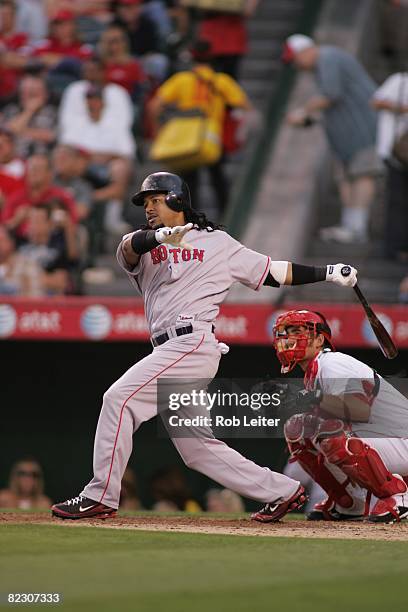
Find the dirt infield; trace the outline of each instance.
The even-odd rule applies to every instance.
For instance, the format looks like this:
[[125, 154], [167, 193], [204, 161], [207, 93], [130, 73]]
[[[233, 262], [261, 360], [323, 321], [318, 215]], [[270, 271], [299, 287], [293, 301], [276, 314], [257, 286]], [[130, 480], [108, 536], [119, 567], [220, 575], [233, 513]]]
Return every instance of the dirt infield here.
[[213, 534], [223, 535], [316, 538], [408, 541], [408, 523], [388, 525], [374, 525], [362, 522], [348, 523], [310, 522], [302, 520], [285, 520], [279, 523], [265, 525], [261, 525], [245, 518], [235, 520], [202, 516], [151, 516], [147, 515], [139, 516], [118, 516], [112, 519], [104, 520], [93, 519], [76, 521], [64, 521], [51, 517], [49, 513], [11, 513], [0, 513], [0, 525], [11, 524], [35, 524], [58, 525], [70, 528], [82, 526], [137, 530]]

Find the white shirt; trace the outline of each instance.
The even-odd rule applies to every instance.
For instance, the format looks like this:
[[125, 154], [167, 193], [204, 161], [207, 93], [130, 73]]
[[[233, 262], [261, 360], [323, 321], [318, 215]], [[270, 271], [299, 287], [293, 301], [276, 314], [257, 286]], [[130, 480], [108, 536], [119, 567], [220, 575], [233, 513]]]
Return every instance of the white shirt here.
[[371, 407], [369, 422], [351, 422], [351, 429], [361, 437], [402, 438], [408, 439], [408, 399], [386, 380], [379, 375], [379, 390], [375, 397], [371, 395], [375, 385], [374, 372], [372, 368], [360, 361], [344, 353], [327, 351], [319, 354], [315, 361], [316, 367], [313, 388], [319, 388], [325, 393], [337, 396], [350, 393], [355, 394], [366, 400]]
[[103, 89], [103, 96], [104, 108], [101, 118], [98, 122], [92, 121], [89, 115], [86, 100], [86, 93], [89, 86], [89, 81], [77, 81], [68, 86], [63, 96], [59, 111], [59, 142], [71, 146], [83, 148], [92, 153], [110, 154], [134, 158], [136, 147], [131, 129], [133, 122], [133, 106], [129, 95], [123, 87], [115, 84], [107, 84]]
[[[124, 88], [117, 84], [109, 83], [104, 86], [103, 91], [103, 99], [107, 117], [111, 121], [113, 126], [117, 127], [123, 125], [130, 129], [133, 123], [134, 117], [134, 108], [130, 97], [128, 93]], [[70, 126], [71, 122], [87, 115], [86, 93], [90, 85], [89, 81], [81, 80], [69, 85], [64, 92], [59, 109], [59, 127], [62, 137], [64, 137], [65, 132]]]
[[[383, 159], [389, 159], [395, 139], [401, 136], [404, 132], [408, 130], [408, 113], [401, 114], [397, 114], [390, 111], [383, 110], [378, 113], [377, 141], [376, 146], [379, 156]], [[374, 99], [408, 106], [408, 73], [397, 73], [387, 78], [385, 82], [377, 89], [374, 95]]]

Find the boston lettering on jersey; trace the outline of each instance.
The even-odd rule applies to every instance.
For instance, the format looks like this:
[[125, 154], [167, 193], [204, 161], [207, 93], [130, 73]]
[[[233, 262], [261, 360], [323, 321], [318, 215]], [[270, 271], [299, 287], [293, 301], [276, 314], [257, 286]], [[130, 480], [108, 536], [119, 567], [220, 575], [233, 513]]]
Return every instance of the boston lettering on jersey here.
[[151, 259], [153, 264], [158, 264], [169, 259], [175, 264], [192, 260], [196, 260], [203, 263], [205, 250], [195, 248], [191, 251], [187, 249], [183, 249], [175, 247], [167, 249], [163, 244], [150, 250]]

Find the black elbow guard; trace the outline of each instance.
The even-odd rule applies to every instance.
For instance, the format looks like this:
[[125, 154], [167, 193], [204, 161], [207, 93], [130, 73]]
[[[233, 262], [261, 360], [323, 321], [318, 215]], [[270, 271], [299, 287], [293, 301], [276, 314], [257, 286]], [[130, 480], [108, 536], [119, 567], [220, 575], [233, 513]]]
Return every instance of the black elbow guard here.
[[134, 233], [131, 239], [131, 245], [134, 252], [139, 255], [145, 254], [160, 244], [156, 239], [155, 234], [155, 230], [142, 230]]

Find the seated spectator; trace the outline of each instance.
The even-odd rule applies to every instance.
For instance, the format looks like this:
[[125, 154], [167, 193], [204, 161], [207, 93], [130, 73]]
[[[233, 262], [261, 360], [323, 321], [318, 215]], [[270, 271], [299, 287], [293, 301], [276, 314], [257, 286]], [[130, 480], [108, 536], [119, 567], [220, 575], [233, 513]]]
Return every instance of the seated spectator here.
[[0, 127], [0, 219], [1, 217], [1, 211], [4, 206], [6, 199], [11, 195], [22, 188], [24, 183], [25, 167], [25, 162], [15, 155], [14, 136], [9, 130]]
[[197, 38], [201, 40], [206, 40], [210, 43], [214, 57], [213, 56], [212, 65], [215, 71], [226, 73], [236, 80], [239, 76], [239, 70], [242, 59], [247, 52], [248, 46], [246, 24], [246, 20], [254, 14], [259, 0], [246, 0], [245, 9], [243, 14], [239, 14], [225, 13], [217, 11], [204, 11], [198, 27]]
[[0, 0], [0, 55], [1, 59], [0, 68], [0, 100], [3, 104], [11, 99], [16, 94], [18, 82], [21, 75], [21, 69], [25, 67], [27, 63], [27, 56], [20, 52], [27, 51], [28, 37], [24, 31], [19, 31], [16, 26], [16, 6], [14, 0]]
[[50, 26], [50, 37], [34, 46], [33, 56], [41, 58], [41, 61], [49, 68], [54, 68], [62, 61], [67, 58], [71, 58], [78, 61], [78, 69], [79, 71], [80, 62], [88, 58], [92, 55], [92, 48], [82, 43], [78, 37], [74, 13], [68, 10], [60, 10], [52, 18]]
[[3, 109], [2, 118], [4, 126], [16, 136], [16, 151], [19, 156], [25, 158], [38, 146], [50, 147], [56, 138], [56, 124], [57, 114], [55, 108], [49, 103], [47, 87], [43, 77], [27, 75], [22, 78], [19, 87], [19, 95], [17, 104], [10, 103]]
[[404, 163], [397, 159], [394, 149], [394, 145], [404, 134], [408, 134], [408, 73], [401, 72], [390, 76], [375, 92], [372, 102], [373, 107], [379, 112], [377, 135], [377, 152], [386, 164], [385, 217], [384, 251], [386, 256], [391, 259], [397, 259], [408, 263], [408, 161]]
[[48, 19], [47, 12], [44, 0], [17, 0], [17, 31], [21, 32], [25, 32], [28, 36], [30, 43], [38, 42], [46, 37], [48, 29]]
[[54, 184], [69, 192], [75, 201], [77, 214], [79, 221], [88, 217], [92, 206], [93, 198], [93, 190], [91, 184], [83, 178], [86, 172], [90, 157], [87, 151], [67, 145], [60, 144], [54, 149], [52, 158], [53, 162], [54, 178]]
[[15, 148], [15, 135], [9, 130], [0, 126], [0, 173], [20, 180], [24, 179], [25, 171], [25, 161], [16, 155]]
[[142, 58], [145, 72], [149, 75], [150, 69], [154, 71], [156, 77], [159, 73], [161, 82], [166, 76], [169, 64], [167, 56], [164, 54], [165, 48], [165, 40], [161, 37], [159, 27], [144, 10], [143, 0], [118, 0], [115, 11], [116, 16], [113, 22], [124, 30], [127, 34], [130, 46], [130, 53], [135, 56]]
[[245, 506], [240, 496], [232, 490], [226, 489], [214, 489], [207, 490], [206, 497], [206, 509], [208, 512], [219, 513], [240, 513], [245, 512]]
[[13, 236], [4, 225], [0, 225], [0, 295], [13, 295], [31, 297], [43, 295], [42, 284], [42, 271], [40, 267], [36, 262], [29, 259], [17, 252], [15, 240]]
[[69, 214], [74, 223], [77, 218], [75, 202], [69, 193], [53, 184], [51, 164], [47, 155], [41, 153], [37, 153], [29, 158], [27, 162], [27, 170], [23, 189], [10, 196], [6, 201], [3, 213], [3, 221], [10, 230], [14, 231], [19, 239], [24, 239], [27, 235], [27, 221], [30, 208], [42, 204], [46, 204], [55, 199], [60, 200]]
[[151, 478], [151, 489], [155, 502], [153, 509], [157, 511], [166, 512], [174, 512], [178, 511], [193, 512], [201, 512], [200, 506], [192, 497], [187, 485], [184, 473], [176, 466], [168, 468], [163, 468], [157, 471]]
[[129, 46], [127, 37], [123, 29], [117, 26], [113, 25], [107, 28], [101, 36], [99, 48], [100, 53], [100, 57], [104, 64], [106, 82], [116, 83], [126, 89], [134, 102], [140, 101], [143, 91], [143, 84], [146, 83], [146, 77], [139, 61], [131, 56], [129, 52]]
[[14, 464], [11, 470], [8, 487], [7, 489], [0, 490], [0, 508], [36, 509], [47, 508], [51, 507], [52, 501], [44, 493], [44, 479], [41, 467], [37, 461], [31, 458], [27, 458], [21, 460]]
[[75, 226], [69, 216], [62, 203], [57, 200], [53, 200], [49, 204], [39, 205], [29, 210], [27, 226], [27, 241], [18, 251], [27, 258], [37, 263], [43, 271], [42, 280], [43, 291], [48, 295], [58, 295], [72, 292], [73, 282], [71, 275], [75, 270], [78, 262], [78, 244]]
[[[215, 135], [219, 137], [220, 145], [220, 157], [215, 163], [206, 167], [209, 172], [219, 212], [223, 213], [228, 201], [229, 187], [224, 168], [224, 159], [222, 153], [222, 137], [224, 125], [225, 114], [227, 106], [249, 111], [252, 107], [245, 93], [235, 80], [225, 74], [216, 72], [211, 68], [212, 50], [207, 41], [197, 41], [192, 50], [195, 61], [192, 70], [177, 73], [168, 79], [157, 91], [149, 106], [152, 120], [157, 132], [160, 115], [165, 108], [171, 106], [176, 107], [179, 111], [199, 110], [212, 120]], [[188, 183], [193, 201], [198, 201], [200, 173], [202, 167], [191, 171], [183, 173], [183, 179]]]
[[110, 121], [112, 125], [126, 127], [130, 129], [133, 125], [134, 117], [133, 105], [130, 97], [124, 88], [116, 84], [106, 82], [103, 62], [95, 56], [85, 61], [82, 67], [82, 79], [69, 85], [64, 92], [59, 109], [59, 118], [60, 140], [65, 142], [65, 133], [70, 129], [73, 116], [79, 120], [88, 116], [87, 93], [90, 85], [94, 85], [103, 89], [104, 105], [104, 115], [106, 119]]
[[124, 125], [112, 124], [106, 108], [104, 97], [104, 90], [94, 85], [89, 85], [86, 95], [87, 113], [83, 116], [73, 116], [66, 129], [61, 129], [61, 143], [84, 149], [88, 151], [90, 155], [91, 169], [99, 174], [103, 173], [109, 181], [106, 186], [94, 192], [94, 201], [109, 202], [106, 210], [105, 225], [110, 234], [120, 234], [127, 231], [128, 227], [121, 218], [124, 199], [126, 195], [131, 172], [131, 162], [135, 154], [135, 142], [130, 128]]
[[141, 505], [137, 490], [137, 481], [135, 472], [128, 466], [125, 471], [122, 480], [121, 485], [121, 489], [119, 506], [121, 510], [139, 510], [142, 508]]
[[176, 3], [172, 0], [144, 0], [142, 14], [146, 16], [155, 23], [161, 40], [165, 41], [171, 33], [172, 29], [171, 17], [169, 8], [173, 8]]

